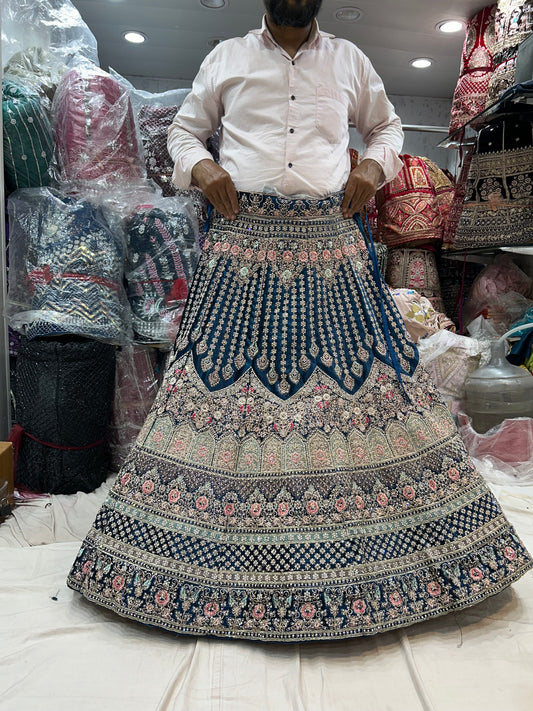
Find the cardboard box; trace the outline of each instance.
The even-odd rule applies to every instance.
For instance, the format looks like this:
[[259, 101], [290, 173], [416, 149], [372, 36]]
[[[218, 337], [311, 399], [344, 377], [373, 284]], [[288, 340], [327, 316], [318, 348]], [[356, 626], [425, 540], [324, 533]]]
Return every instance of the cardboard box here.
[[4, 495], [1, 496], [0, 506], [3, 508], [6, 504], [12, 509], [14, 505], [14, 482], [13, 459], [13, 446], [11, 442], [0, 442], [0, 490], [7, 481], [7, 499], [6, 501]]

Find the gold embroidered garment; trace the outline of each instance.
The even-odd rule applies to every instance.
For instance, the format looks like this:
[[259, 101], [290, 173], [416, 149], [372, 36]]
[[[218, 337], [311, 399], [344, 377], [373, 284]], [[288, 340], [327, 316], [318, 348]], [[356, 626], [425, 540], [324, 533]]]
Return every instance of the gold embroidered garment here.
[[353, 221], [341, 218], [341, 193], [325, 199], [294, 200], [241, 192], [239, 216], [231, 223], [217, 217], [211, 226], [162, 387], [138, 439], [83, 544], [67, 582], [87, 598], [132, 619], [179, 633], [289, 642], [368, 635], [409, 624], [473, 604], [506, 587], [530, 567], [532, 561], [470, 461], [451, 419], [427, 373], [419, 366], [416, 349], [386, 288], [379, 288], [376, 261], [369, 258], [369, 245]]

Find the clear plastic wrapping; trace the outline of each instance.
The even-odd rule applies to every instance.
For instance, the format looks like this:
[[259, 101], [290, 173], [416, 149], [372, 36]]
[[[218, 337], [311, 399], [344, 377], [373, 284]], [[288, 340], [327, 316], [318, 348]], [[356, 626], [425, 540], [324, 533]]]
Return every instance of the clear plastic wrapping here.
[[2, 61], [5, 66], [16, 53], [23, 52], [32, 47], [41, 48], [47, 51], [46, 64], [56, 83], [67, 67], [78, 66], [87, 62], [98, 65], [97, 41], [78, 11], [69, 0], [3, 0], [1, 5], [2, 45]]
[[125, 246], [122, 233], [111, 229], [101, 209], [83, 196], [66, 195], [50, 188], [30, 188], [14, 192], [7, 201], [10, 226], [10, 259], [7, 310], [11, 327], [30, 337], [72, 334], [113, 343], [123, 342], [129, 334], [127, 303], [123, 282], [123, 269]]
[[455, 324], [443, 313], [436, 311], [433, 307], [429, 299], [421, 295], [413, 289], [394, 289], [390, 288], [391, 294], [402, 317], [409, 334], [415, 343], [421, 339], [443, 329], [455, 330]]
[[126, 458], [149, 412], [159, 387], [157, 373], [158, 355], [156, 349], [130, 343], [118, 351], [116, 362], [115, 393], [108, 439], [111, 451], [111, 471], [118, 471]]
[[105, 188], [120, 182], [138, 181], [144, 177], [145, 170], [128, 90], [122, 84], [98, 67], [86, 65], [72, 70], [65, 74], [58, 85], [52, 106], [52, 115], [56, 138], [57, 173], [60, 180], [66, 182], [88, 182], [97, 181]]
[[176, 197], [156, 197], [148, 203], [139, 204], [127, 217], [124, 224], [127, 237], [127, 252], [126, 273], [127, 291], [132, 313], [132, 323], [136, 340], [145, 343], [155, 343], [169, 348], [174, 342], [188, 294], [189, 286], [200, 256], [197, 219], [191, 199]]

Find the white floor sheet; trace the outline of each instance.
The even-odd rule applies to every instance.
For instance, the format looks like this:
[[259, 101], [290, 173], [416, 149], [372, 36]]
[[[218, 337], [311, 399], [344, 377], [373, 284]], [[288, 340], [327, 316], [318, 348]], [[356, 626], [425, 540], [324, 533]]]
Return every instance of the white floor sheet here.
[[[126, 620], [87, 602], [65, 586], [65, 578], [82, 540], [109, 488], [110, 481], [91, 495], [53, 496], [20, 506], [0, 527], [0, 711], [533, 711], [533, 576], [531, 572], [501, 594], [470, 609], [395, 632], [342, 642], [281, 645], [176, 636]], [[529, 550], [533, 552], [533, 484], [519, 485], [511, 480], [491, 487]]]

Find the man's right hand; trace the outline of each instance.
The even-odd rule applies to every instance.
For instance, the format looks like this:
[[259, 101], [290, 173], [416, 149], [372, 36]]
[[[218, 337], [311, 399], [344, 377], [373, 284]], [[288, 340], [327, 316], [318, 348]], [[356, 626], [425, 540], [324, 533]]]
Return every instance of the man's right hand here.
[[222, 168], [211, 159], [203, 159], [194, 165], [192, 172], [192, 178], [216, 210], [228, 220], [234, 220], [239, 211], [239, 207], [237, 193], [229, 173]]

